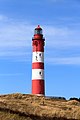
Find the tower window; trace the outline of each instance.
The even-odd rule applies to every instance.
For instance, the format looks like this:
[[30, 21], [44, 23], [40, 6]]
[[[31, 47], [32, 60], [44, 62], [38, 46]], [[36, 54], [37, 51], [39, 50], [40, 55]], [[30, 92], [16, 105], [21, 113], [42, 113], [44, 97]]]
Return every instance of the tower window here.
[[40, 52], [39, 54], [40, 58], [42, 55]]
[[40, 70], [39, 74], [42, 75], [42, 72]]
[[36, 56], [35, 56], [37, 61], [38, 61], [38, 57]]

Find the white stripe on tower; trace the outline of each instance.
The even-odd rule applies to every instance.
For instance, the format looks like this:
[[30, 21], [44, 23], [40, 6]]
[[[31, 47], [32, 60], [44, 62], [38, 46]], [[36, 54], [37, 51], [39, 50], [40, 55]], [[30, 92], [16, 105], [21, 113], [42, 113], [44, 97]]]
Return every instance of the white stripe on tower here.
[[44, 78], [44, 70], [42, 69], [32, 69], [32, 80], [38, 79], [39, 80], [43, 80]]
[[40, 62], [44, 63], [44, 52], [33, 52], [33, 54], [32, 63], [36, 62]]

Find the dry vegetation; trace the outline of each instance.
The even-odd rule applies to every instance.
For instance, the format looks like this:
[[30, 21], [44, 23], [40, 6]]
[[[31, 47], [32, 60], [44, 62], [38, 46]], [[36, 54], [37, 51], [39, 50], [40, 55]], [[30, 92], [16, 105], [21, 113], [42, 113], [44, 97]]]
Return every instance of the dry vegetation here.
[[75, 100], [68, 101], [66, 100], [53, 99], [46, 97], [31, 95], [26, 94], [22, 94], [16, 93], [18, 94], [2, 95], [0, 97], [0, 120], [68, 120], [66, 119], [73, 120], [80, 120], [80, 102]]

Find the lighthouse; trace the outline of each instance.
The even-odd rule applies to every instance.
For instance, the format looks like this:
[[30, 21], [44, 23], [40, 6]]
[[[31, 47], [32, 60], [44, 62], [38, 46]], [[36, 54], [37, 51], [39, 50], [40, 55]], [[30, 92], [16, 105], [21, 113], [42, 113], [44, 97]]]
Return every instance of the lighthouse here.
[[32, 94], [41, 95], [45, 95], [45, 89], [44, 74], [44, 51], [45, 39], [43, 37], [42, 29], [39, 24], [35, 29], [34, 31], [34, 35], [32, 39], [32, 52], [33, 50], [32, 55]]

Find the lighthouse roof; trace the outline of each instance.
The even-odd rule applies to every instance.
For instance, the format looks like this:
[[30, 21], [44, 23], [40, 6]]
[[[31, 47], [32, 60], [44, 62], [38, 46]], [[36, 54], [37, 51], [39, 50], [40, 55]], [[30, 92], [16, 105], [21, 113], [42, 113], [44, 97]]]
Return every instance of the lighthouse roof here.
[[42, 29], [39, 24], [35, 29], [36, 30], [42, 30]]

